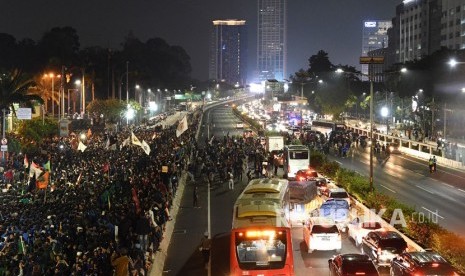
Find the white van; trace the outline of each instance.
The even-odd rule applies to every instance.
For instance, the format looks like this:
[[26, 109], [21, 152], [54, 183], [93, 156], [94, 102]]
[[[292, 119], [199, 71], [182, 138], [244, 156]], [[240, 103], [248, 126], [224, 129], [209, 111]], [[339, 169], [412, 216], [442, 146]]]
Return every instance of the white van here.
[[330, 250], [336, 250], [336, 252], [340, 252], [341, 248], [342, 248], [341, 233], [335, 222], [331, 219], [323, 217], [311, 217], [304, 223], [303, 232], [303, 237], [308, 249], [308, 253], [311, 253], [315, 250], [325, 251]]

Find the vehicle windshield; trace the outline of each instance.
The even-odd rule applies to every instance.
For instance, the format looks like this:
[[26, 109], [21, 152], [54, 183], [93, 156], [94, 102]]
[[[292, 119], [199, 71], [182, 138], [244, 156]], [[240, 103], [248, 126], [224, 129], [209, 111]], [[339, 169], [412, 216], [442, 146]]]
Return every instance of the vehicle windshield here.
[[332, 192], [330, 196], [332, 198], [348, 198], [348, 194], [345, 192]]
[[287, 244], [286, 231], [276, 232], [276, 236], [272, 237], [255, 237], [247, 238], [236, 233], [236, 254], [239, 266], [243, 270], [279, 269], [284, 267], [286, 259], [286, 250]]
[[312, 234], [326, 234], [335, 233], [339, 233], [339, 231], [336, 225], [314, 225], [312, 228]]
[[309, 155], [308, 151], [290, 151], [290, 159], [308, 159], [308, 153]]
[[[363, 275], [367, 276], [372, 275], [378, 275], [378, 273], [375, 267], [372, 262], [373, 261], [367, 260], [366, 261], [348, 262], [348, 261], [343, 263], [343, 269], [344, 275]], [[366, 274], [361, 274], [364, 273]]]
[[382, 250], [385, 250], [395, 254], [399, 254], [403, 252], [403, 250], [407, 247], [405, 241], [401, 239], [382, 239], [384, 240], [380, 240], [380, 248], [382, 248]]

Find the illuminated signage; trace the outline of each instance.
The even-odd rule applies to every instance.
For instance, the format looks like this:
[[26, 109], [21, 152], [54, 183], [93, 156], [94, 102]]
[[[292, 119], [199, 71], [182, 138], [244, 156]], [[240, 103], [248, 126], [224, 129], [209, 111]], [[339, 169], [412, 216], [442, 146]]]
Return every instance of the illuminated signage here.
[[376, 22], [372, 21], [368, 21], [364, 23], [365, 25], [365, 27], [376, 27], [377, 23], [376, 25]]

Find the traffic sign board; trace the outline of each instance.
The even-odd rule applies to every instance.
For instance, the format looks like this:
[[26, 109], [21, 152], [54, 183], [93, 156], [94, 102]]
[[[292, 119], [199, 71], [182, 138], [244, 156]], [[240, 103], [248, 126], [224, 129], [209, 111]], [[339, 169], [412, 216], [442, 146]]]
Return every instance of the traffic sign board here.
[[360, 59], [360, 64], [383, 64], [384, 62], [384, 57], [382, 56], [361, 56]]
[[6, 145], [1, 145], [1, 150], [0, 151], [3, 152], [7, 152], [8, 150], [8, 146]]
[[8, 142], [7, 138], [2, 138], [1, 143], [2, 145], [6, 145]]

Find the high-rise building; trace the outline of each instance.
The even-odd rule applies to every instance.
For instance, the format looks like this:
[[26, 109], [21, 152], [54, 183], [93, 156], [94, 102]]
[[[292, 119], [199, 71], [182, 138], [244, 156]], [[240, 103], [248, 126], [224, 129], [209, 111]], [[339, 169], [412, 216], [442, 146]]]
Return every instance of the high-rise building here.
[[425, 55], [429, 55], [440, 49], [441, 44], [441, 23], [444, 19], [441, 13], [441, 8], [442, 2], [446, 2], [449, 0], [405, 0], [396, 7], [396, 15], [392, 20], [393, 26], [389, 33], [389, 60], [388, 64], [399, 63], [420, 59]]
[[263, 80], [274, 79], [281, 81], [286, 78], [287, 47], [286, 36], [287, 23], [286, 16], [287, 12], [286, 11], [287, 0], [258, 0], [257, 53], [257, 64], [258, 78], [261, 82]]
[[221, 82], [225, 82], [233, 85], [238, 84], [243, 86], [246, 82], [247, 59], [246, 36], [246, 20], [214, 20], [211, 36], [209, 72], [209, 79]]
[[[387, 33], [388, 29], [392, 27], [392, 24], [390, 20], [366, 20], [363, 22], [362, 41], [362, 56], [368, 56], [370, 52], [375, 54], [374, 50], [376, 50], [388, 47], [388, 35]], [[369, 72], [369, 66], [363, 63], [361, 73], [367, 75]]]
[[465, 0], [442, 0], [442, 4], [441, 8], [442, 14], [441, 21], [441, 29], [440, 33], [441, 37], [440, 44], [441, 47], [445, 47], [456, 50], [465, 49], [465, 34], [464, 30], [465, 22]]

